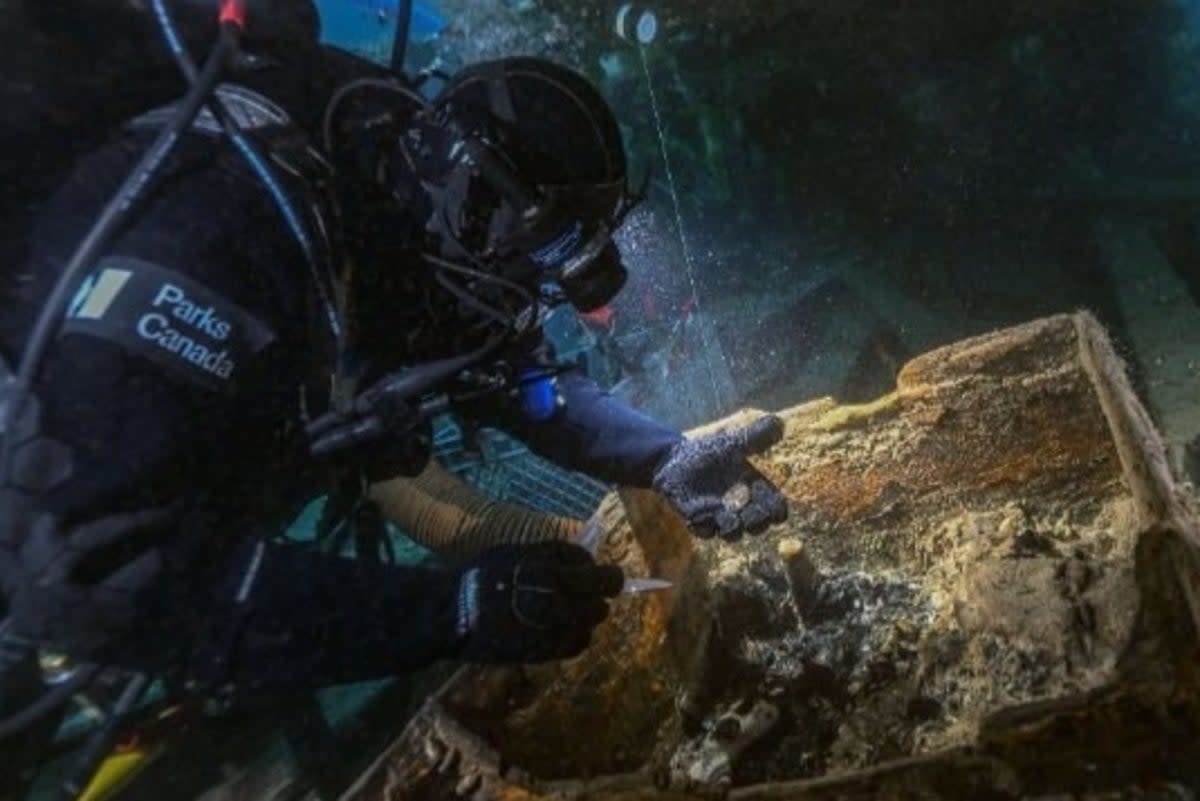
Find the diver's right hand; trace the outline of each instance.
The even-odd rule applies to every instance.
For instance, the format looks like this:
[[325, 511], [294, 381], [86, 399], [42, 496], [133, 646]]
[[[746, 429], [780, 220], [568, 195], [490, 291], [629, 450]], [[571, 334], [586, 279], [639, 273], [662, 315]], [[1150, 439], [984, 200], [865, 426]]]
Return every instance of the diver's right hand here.
[[505, 545], [489, 549], [467, 565], [460, 577], [457, 601], [457, 657], [470, 662], [493, 663], [539, 662], [567, 658], [581, 653], [589, 644], [593, 630], [608, 616], [608, 599], [620, 593], [625, 576], [617, 566], [596, 564], [585, 548], [562, 542], [549, 542], [526, 546]]

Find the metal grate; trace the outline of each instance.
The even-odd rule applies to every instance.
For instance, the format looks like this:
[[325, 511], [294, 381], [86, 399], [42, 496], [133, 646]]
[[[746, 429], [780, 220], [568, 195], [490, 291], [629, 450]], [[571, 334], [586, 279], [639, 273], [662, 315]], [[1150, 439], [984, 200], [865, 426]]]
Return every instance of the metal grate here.
[[549, 513], [582, 519], [590, 517], [609, 490], [607, 485], [591, 478], [559, 467], [529, 451], [524, 445], [502, 433], [488, 429], [477, 432], [473, 443], [468, 443], [459, 427], [450, 420], [440, 420], [435, 430], [434, 455], [449, 470], [497, 499], [515, 502]]

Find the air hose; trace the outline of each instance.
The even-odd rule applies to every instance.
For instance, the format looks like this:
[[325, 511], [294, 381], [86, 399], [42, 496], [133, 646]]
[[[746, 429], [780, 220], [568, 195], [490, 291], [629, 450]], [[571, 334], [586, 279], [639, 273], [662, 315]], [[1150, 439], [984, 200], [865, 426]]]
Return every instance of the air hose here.
[[415, 541], [451, 561], [467, 560], [490, 547], [507, 544], [520, 545], [574, 538], [583, 528], [583, 521], [549, 514], [489, 497], [436, 463], [432, 463], [418, 477], [410, 479], [394, 479], [374, 485], [370, 491], [371, 498], [393, 522]]
[[[98, 667], [90, 665], [84, 665], [75, 669], [67, 679], [43, 692], [40, 696], [16, 712], [0, 720], [0, 742], [23, 731], [41, 720], [64, 704], [77, 692], [92, 681], [98, 672]], [[28, 660], [36, 659], [34, 644], [11, 633], [11, 621], [0, 621], [0, 681], [6, 673], [10, 676], [21, 669]]]
[[[268, 164], [268, 158], [259, 145], [241, 130], [219, 95], [213, 91], [209, 108], [236, 149], [268, 192], [301, 250], [309, 267], [312, 279], [331, 332], [341, 348], [344, 331], [334, 298], [335, 290], [332, 268], [319, 255], [315, 245], [293, 204]], [[194, 84], [197, 80], [197, 68], [183, 44], [181, 37], [164, 0], [152, 0], [152, 7], [176, 64], [186, 80]], [[222, 8], [238, 7], [240, 3], [226, 0]], [[226, 12], [222, 10], [222, 19], [226, 19]]]

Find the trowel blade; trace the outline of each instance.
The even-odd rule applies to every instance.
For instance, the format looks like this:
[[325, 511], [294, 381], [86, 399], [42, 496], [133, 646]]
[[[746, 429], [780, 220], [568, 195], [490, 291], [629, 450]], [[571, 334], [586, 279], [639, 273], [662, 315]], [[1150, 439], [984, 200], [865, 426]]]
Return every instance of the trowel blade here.
[[622, 594], [632, 594], [661, 591], [670, 589], [674, 587], [674, 583], [668, 580], [657, 578], [626, 578], [621, 591]]
[[[630, 578], [626, 577], [620, 594], [635, 594], [667, 590], [673, 587], [674, 583], [665, 579], [653, 578]], [[575, 539], [575, 543], [588, 551], [595, 557], [601, 543], [603, 532], [597, 519], [592, 518]]]

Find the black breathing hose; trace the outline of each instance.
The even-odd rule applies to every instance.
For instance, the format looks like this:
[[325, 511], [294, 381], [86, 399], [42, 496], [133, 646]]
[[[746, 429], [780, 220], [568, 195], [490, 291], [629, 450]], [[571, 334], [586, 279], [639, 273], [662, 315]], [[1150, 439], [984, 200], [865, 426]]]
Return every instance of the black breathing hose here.
[[[268, 164], [268, 160], [259, 145], [241, 129], [218, 92], [213, 91], [209, 108], [230, 140], [269, 193], [302, 252], [311, 272], [315, 290], [324, 309], [331, 332], [338, 344], [339, 359], [343, 346], [343, 326], [335, 302], [336, 289], [332, 269], [321, 257], [299, 216]], [[183, 44], [165, 0], [152, 0], [152, 7], [177, 65], [184, 77], [193, 85], [197, 80], [196, 66]], [[225, 6], [236, 4], [226, 0]], [[326, 268], [323, 276], [322, 265]], [[326, 240], [326, 253], [329, 248]]]
[[94, 665], [82, 665], [77, 668], [71, 676], [60, 684], [54, 686], [24, 708], [0, 721], [0, 741], [19, 734], [67, 702], [75, 694], [91, 683], [99, 671], [99, 667]]

